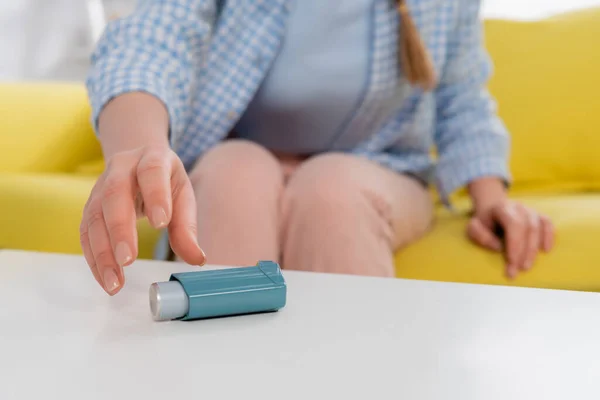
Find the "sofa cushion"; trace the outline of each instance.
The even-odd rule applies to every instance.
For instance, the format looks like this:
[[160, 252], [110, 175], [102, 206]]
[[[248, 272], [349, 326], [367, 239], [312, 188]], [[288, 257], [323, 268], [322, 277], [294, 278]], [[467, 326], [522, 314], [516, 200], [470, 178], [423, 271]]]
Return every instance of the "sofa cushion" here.
[[600, 235], [600, 194], [590, 195], [534, 196], [522, 196], [517, 199], [551, 217], [555, 225], [556, 233], [556, 245], [553, 251], [547, 254], [541, 253], [532, 269], [522, 274], [513, 281], [506, 279], [503, 258], [499, 253], [491, 252], [474, 245], [466, 237], [466, 228], [468, 221], [466, 216], [467, 202], [458, 203], [458, 213], [454, 214], [439, 208], [435, 226], [424, 239], [398, 253], [396, 259], [398, 276], [403, 278], [436, 280], [469, 283], [509, 285], [546, 288], [600, 291], [600, 253], [598, 243]]
[[[78, 176], [71, 174], [14, 174], [0, 173], [0, 209], [7, 211], [0, 213], [0, 248], [9, 248], [26, 250], [82, 254], [79, 239], [79, 226], [84, 205], [96, 180], [95, 176]], [[158, 239], [158, 232], [151, 227], [145, 218], [138, 222], [139, 257], [144, 258], [152, 258], [155, 244]]]

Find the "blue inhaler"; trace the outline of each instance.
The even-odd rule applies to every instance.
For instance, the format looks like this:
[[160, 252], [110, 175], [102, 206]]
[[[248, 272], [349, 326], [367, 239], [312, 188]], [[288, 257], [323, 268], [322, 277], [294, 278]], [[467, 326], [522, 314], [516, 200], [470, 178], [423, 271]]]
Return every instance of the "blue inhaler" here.
[[286, 284], [278, 264], [274, 262], [260, 261], [256, 266], [171, 274], [170, 281], [153, 283], [149, 292], [150, 307], [153, 318], [158, 321], [173, 320], [190, 320], [237, 315], [265, 312], [277, 311], [285, 306], [287, 293]]

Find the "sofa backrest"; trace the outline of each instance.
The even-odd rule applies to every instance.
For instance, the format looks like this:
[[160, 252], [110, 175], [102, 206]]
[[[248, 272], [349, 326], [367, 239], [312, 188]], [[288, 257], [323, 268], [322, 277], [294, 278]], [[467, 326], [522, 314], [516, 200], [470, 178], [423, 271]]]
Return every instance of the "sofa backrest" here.
[[523, 22], [488, 20], [485, 24], [486, 45], [495, 65], [495, 72], [489, 86], [498, 103], [499, 113], [510, 131], [512, 139], [511, 166], [516, 190], [538, 191], [580, 191], [600, 189], [600, 8], [562, 15], [541, 21]]

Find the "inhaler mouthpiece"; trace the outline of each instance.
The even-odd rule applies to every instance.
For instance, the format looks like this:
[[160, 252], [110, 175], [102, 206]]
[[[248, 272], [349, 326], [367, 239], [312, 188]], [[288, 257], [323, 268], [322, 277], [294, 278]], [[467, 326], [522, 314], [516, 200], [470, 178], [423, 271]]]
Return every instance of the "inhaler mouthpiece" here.
[[185, 316], [189, 310], [189, 299], [182, 285], [178, 281], [154, 282], [150, 287], [150, 296], [149, 294], [151, 314], [153, 318], [158, 321], [174, 320]]

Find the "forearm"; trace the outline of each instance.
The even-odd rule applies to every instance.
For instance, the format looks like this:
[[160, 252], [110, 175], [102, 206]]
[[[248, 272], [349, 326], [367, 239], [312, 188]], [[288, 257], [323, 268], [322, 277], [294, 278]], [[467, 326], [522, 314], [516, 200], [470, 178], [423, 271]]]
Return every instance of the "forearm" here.
[[100, 114], [98, 120], [98, 135], [103, 151], [104, 157], [107, 161], [116, 153], [129, 150], [148, 145], [161, 145], [168, 146], [169, 115], [163, 103], [155, 97], [149, 94], [141, 92], [133, 92], [117, 96], [109, 102]]
[[166, 144], [175, 141], [186, 129], [185, 122], [192, 111], [192, 89], [195, 85], [197, 59], [204, 57], [197, 52], [197, 48], [203, 48], [213, 29], [216, 6], [216, 0], [171, 0], [167, 1], [140, 2], [133, 13], [108, 24], [91, 57], [91, 67], [86, 81], [92, 112], [91, 120], [102, 145], [105, 158], [110, 158], [116, 152], [154, 143]]
[[468, 185], [477, 204], [482, 206], [505, 192], [505, 187], [511, 181], [508, 165], [510, 138], [507, 130], [496, 111], [496, 103], [487, 89], [487, 84], [492, 71], [492, 63], [486, 51], [482, 37], [483, 29], [479, 13], [480, 1], [465, 1], [460, 2], [456, 30], [449, 40], [447, 60], [439, 85], [436, 91], [436, 112], [437, 120], [435, 140], [438, 152], [437, 183], [443, 199], [447, 201], [450, 194], [458, 189]]

